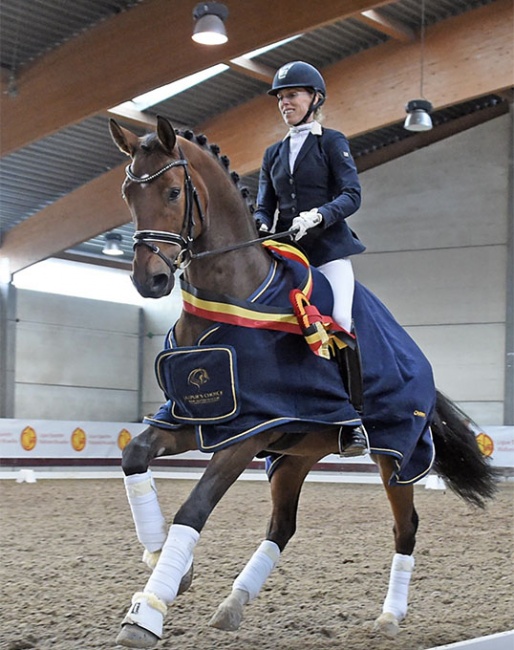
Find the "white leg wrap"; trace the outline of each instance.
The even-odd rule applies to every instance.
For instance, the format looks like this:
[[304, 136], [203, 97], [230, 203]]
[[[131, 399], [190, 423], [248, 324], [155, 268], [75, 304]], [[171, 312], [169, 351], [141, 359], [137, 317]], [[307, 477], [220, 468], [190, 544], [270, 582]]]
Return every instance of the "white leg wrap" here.
[[196, 530], [188, 526], [173, 524], [170, 528], [167, 538], [156, 566], [144, 589], [144, 594], [151, 593], [167, 604], [171, 603], [176, 597], [182, 578], [191, 565], [194, 548], [200, 536]]
[[167, 527], [158, 500], [157, 491], [150, 470], [142, 474], [137, 474], [129, 476], [125, 476], [124, 480], [127, 495], [135, 525], [137, 536], [147, 551], [152, 553], [161, 549], [166, 539]]
[[258, 594], [264, 583], [271, 573], [278, 561], [280, 556], [280, 548], [273, 542], [266, 540], [261, 543], [257, 550], [253, 555], [241, 573], [234, 582], [233, 586], [233, 590], [241, 590], [246, 591], [249, 595], [249, 601], [253, 600]]
[[408, 595], [409, 585], [415, 563], [413, 556], [399, 554], [395, 554], [393, 558], [387, 595], [382, 608], [383, 613], [391, 613], [400, 621], [404, 619], [407, 613], [408, 605]]

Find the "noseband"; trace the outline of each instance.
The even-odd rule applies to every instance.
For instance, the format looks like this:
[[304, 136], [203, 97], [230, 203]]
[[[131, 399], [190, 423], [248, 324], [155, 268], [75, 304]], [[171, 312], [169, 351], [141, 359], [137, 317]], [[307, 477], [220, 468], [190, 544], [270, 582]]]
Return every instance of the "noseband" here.
[[[193, 233], [195, 224], [194, 215], [195, 205], [202, 225], [205, 218], [198, 194], [190, 176], [188, 164], [179, 146], [180, 159], [172, 161], [151, 175], [136, 176], [128, 165], [125, 170], [127, 178], [131, 181], [140, 184], [152, 182], [173, 167], [180, 166], [184, 167], [185, 211], [181, 233], [177, 233], [155, 230], [139, 230], [134, 233], [134, 249], [139, 245], [145, 245], [162, 259], [170, 269], [173, 274], [177, 268], [187, 268], [192, 258], [191, 246], [194, 240]], [[180, 251], [173, 264], [161, 251], [155, 243], [175, 244], [180, 247]]]

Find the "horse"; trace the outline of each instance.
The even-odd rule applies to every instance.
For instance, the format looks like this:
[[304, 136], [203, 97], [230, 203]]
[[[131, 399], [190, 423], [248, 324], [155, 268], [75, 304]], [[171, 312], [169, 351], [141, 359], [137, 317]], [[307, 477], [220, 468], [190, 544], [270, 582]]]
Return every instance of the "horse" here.
[[[433, 470], [468, 504], [483, 507], [496, 491], [496, 475], [479, 449], [465, 413], [434, 387], [430, 365], [420, 350], [377, 298], [357, 282], [353, 312], [362, 364], [362, 404], [353, 404], [336, 360], [324, 356], [311, 339], [323, 339], [324, 351], [337, 337], [324, 315], [331, 308], [321, 274], [308, 265], [294, 246], [260, 239], [239, 179], [217, 147], [191, 131], [177, 132], [166, 118], [158, 117], [156, 130], [141, 137], [110, 119], [110, 134], [117, 147], [130, 158], [122, 191], [135, 225], [132, 281], [140, 295], [157, 299], [171, 294], [177, 271], [181, 271], [183, 309], [156, 361], [157, 378], [168, 400], [154, 417], [144, 419], [148, 427], [122, 450], [122, 466], [126, 490], [138, 538], [144, 548], [143, 559], [153, 571], [143, 590], [135, 593], [116, 642], [130, 648], [153, 648], [163, 636], [163, 621], [170, 604], [192, 584], [194, 547], [214, 507], [255, 457], [266, 458], [273, 507], [265, 536], [208, 623], [221, 630], [237, 630], [242, 623], [244, 609], [258, 594], [296, 530], [297, 507], [303, 483], [313, 466], [328, 454], [341, 454], [341, 433], [363, 424], [368, 437], [370, 456], [377, 465], [394, 519], [394, 549], [388, 589], [374, 628], [387, 637], [395, 637], [407, 613], [409, 583], [413, 570], [418, 516], [414, 504], [414, 484]], [[155, 459], [196, 449], [212, 453], [207, 468], [167, 528], [149, 465]], [[297, 314], [289, 302], [299, 293], [304, 310]], [[297, 327], [314, 304], [314, 318], [302, 329]], [[318, 292], [322, 313], [309, 290], [321, 284]]]

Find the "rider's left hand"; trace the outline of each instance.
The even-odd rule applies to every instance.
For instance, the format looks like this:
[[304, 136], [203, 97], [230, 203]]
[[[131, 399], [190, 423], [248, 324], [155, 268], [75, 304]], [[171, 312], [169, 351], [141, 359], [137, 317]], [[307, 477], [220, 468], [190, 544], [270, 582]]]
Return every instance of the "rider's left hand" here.
[[293, 219], [291, 227], [289, 230], [294, 236], [294, 240], [298, 241], [306, 234], [308, 230], [319, 225], [323, 221], [323, 217], [315, 208], [306, 212], [301, 212], [298, 216]]

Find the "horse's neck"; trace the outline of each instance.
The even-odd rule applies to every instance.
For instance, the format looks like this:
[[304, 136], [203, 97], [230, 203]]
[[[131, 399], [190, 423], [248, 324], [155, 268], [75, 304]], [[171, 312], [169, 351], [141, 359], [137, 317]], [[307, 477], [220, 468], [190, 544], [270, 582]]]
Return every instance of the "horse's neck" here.
[[[195, 243], [192, 251], [200, 253], [211, 252], [247, 242], [256, 237], [256, 233], [252, 218], [237, 189], [228, 175], [215, 161], [205, 161], [202, 170], [202, 180], [208, 188], [209, 195], [207, 221], [205, 230]], [[189, 283], [196, 288], [209, 290], [245, 299], [263, 282], [269, 269], [270, 258], [260, 245], [256, 245], [210, 256], [192, 261], [184, 276]]]
[[[194, 260], [184, 272], [184, 279], [195, 288], [226, 295], [239, 299], [246, 299], [264, 282], [271, 264], [271, 259], [261, 245], [251, 246]], [[209, 187], [214, 189], [209, 195], [208, 227], [198, 241], [195, 252], [210, 252], [247, 242], [256, 237], [256, 232], [246, 208], [239, 196], [235, 187], [227, 187], [226, 181], [231, 182], [229, 178], [216, 177], [217, 169], [211, 177], [203, 176], [207, 181]], [[178, 345], [192, 345], [203, 331], [213, 323], [192, 315], [184, 313], [177, 324], [176, 333]]]
[[268, 255], [262, 248], [257, 245], [253, 247], [242, 248], [238, 250], [224, 253], [193, 262], [184, 273], [184, 279], [195, 288], [228, 295], [240, 299], [245, 299], [252, 294], [255, 290], [264, 280], [268, 272], [271, 261]]

